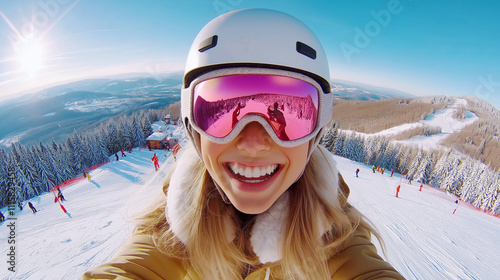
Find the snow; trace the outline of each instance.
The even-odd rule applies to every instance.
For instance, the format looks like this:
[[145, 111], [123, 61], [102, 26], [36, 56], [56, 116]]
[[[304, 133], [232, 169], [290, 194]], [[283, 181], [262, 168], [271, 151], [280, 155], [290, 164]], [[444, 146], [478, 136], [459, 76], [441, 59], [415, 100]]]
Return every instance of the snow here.
[[164, 139], [168, 136], [168, 134], [163, 132], [155, 132], [153, 133], [149, 136], [148, 136], [146, 140], [155, 140], [160, 141]]
[[416, 137], [406, 140], [400, 142], [413, 144], [417, 144], [429, 148], [436, 148], [439, 143], [450, 134], [460, 131], [461, 129], [477, 120], [479, 118], [473, 112], [468, 111], [464, 120], [458, 120], [452, 117], [457, 109], [461, 106], [465, 106], [468, 102], [464, 99], [457, 99], [453, 105], [449, 107], [439, 111], [439, 112], [430, 116], [425, 120], [421, 121], [422, 125], [436, 126], [441, 127], [442, 131], [441, 133], [429, 136], [422, 136]]
[[[65, 214], [54, 200], [53, 194], [49, 193], [30, 200], [40, 211], [33, 215], [28, 207], [15, 213], [16, 273], [8, 271], [7, 255], [9, 251], [7, 219], [0, 227], [0, 255], [4, 257], [0, 262], [0, 279], [75, 279], [87, 270], [104, 262], [111, 257], [127, 238], [133, 228], [132, 218], [143, 210], [154, 197], [161, 196], [161, 182], [174, 160], [170, 152], [159, 150], [135, 149], [117, 162], [110, 156], [111, 162], [91, 171], [92, 181], [84, 179], [61, 190], [67, 200], [63, 204], [69, 214]], [[456, 198], [426, 186], [420, 192], [416, 182], [410, 185], [397, 174], [392, 177], [388, 174], [373, 173], [371, 167], [335, 156], [340, 171], [351, 190], [349, 201], [371, 220], [381, 234], [386, 244], [387, 260], [408, 279], [496, 279], [500, 272], [500, 219], [459, 204], [454, 215]], [[162, 168], [155, 173], [151, 159], [156, 152]], [[182, 136], [181, 147], [187, 140], [178, 127], [173, 134]], [[399, 198], [395, 197], [396, 188], [401, 183]], [[361, 170], [357, 179], [354, 172], [357, 168]], [[6, 215], [6, 207], [1, 211]]]
[[[27, 205], [19, 212], [15, 213], [16, 263], [16, 274], [7, 270], [7, 229], [8, 219], [2, 226], [0, 236], [0, 254], [5, 257], [0, 266], [0, 279], [74, 279], [90, 267], [102, 262], [110, 257], [128, 236], [133, 227], [128, 220], [144, 206], [153, 195], [160, 195], [160, 188], [153, 188], [147, 181], [152, 181], [157, 185], [161, 183], [161, 178], [165, 176], [166, 170], [155, 172], [151, 159], [156, 151], [161, 166], [170, 165], [173, 160], [167, 152], [158, 150], [134, 149], [132, 153], [126, 153], [127, 156], [117, 161], [111, 156], [110, 163], [90, 172], [91, 181], [84, 179], [62, 190], [66, 200], [63, 205], [69, 214], [65, 214], [58, 204], [54, 203], [54, 195], [49, 193], [30, 200], [40, 212], [33, 214]], [[2, 213], [6, 214], [7, 209], [3, 208]]]

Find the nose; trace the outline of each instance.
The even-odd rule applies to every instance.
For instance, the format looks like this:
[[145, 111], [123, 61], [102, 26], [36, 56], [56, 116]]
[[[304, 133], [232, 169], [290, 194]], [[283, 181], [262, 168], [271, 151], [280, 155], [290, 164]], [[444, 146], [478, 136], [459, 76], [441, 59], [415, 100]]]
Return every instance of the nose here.
[[238, 136], [236, 144], [237, 149], [245, 153], [250, 156], [256, 156], [260, 153], [270, 150], [272, 140], [262, 125], [257, 122], [252, 122], [243, 129]]

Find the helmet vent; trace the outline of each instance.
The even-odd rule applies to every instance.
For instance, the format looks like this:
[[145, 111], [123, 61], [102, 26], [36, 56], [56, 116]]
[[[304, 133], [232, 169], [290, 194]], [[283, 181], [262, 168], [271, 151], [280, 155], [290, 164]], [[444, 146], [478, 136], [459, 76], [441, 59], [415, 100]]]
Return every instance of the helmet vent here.
[[312, 59], [316, 59], [316, 51], [311, 47], [299, 41], [297, 41], [296, 44], [296, 51]]
[[204, 40], [200, 43], [198, 51], [201, 52], [203, 52], [212, 48], [216, 46], [217, 45], [218, 37], [219, 36], [215, 35], [211, 37]]

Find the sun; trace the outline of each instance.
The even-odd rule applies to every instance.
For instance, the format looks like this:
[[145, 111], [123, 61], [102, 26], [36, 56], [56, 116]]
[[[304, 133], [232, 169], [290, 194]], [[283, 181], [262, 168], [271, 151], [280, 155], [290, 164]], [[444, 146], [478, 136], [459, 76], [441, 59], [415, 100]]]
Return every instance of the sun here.
[[17, 48], [17, 61], [19, 62], [21, 70], [29, 76], [30, 78], [35, 76], [37, 72], [41, 69], [43, 60], [43, 48], [41, 44], [36, 40], [28, 40], [21, 42]]

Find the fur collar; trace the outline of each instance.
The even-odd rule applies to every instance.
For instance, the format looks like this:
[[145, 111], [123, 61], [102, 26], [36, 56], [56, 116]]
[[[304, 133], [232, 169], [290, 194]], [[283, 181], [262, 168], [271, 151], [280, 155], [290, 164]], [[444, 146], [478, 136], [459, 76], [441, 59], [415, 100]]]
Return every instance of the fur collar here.
[[[194, 202], [191, 187], [191, 178], [190, 170], [193, 170], [195, 165], [199, 160], [198, 154], [193, 146], [191, 145], [185, 147], [183, 152], [178, 159], [167, 192], [167, 204], [166, 208], [167, 220], [173, 232], [181, 242], [186, 243], [188, 236], [190, 221], [188, 216]], [[266, 263], [279, 261], [282, 257], [281, 249], [284, 236], [285, 222], [288, 211], [288, 199], [289, 195], [286, 191], [268, 210], [258, 215], [252, 229], [250, 241], [253, 249], [262, 264]], [[338, 173], [332, 156], [327, 156], [325, 153], [331, 154], [322, 147], [318, 149], [323, 153], [326, 164], [321, 164], [324, 168], [323, 172], [327, 172], [332, 175], [330, 179], [333, 187], [326, 190], [322, 190], [328, 192], [325, 197], [332, 198], [329, 202], [338, 205]], [[318, 218], [317, 222], [324, 234], [327, 229], [322, 222]], [[228, 239], [232, 235], [228, 232]]]

